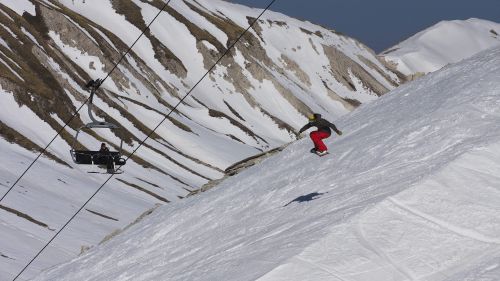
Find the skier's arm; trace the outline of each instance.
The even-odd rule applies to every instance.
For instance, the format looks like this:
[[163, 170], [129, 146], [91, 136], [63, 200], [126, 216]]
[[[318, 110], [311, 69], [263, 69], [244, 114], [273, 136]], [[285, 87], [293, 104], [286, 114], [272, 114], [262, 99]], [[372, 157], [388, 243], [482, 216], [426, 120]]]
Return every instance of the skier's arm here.
[[337, 128], [334, 124], [329, 122], [329, 126], [339, 135], [342, 135], [342, 132], [339, 130]]
[[311, 126], [312, 128], [312, 124], [311, 122], [309, 123], [304, 126], [299, 130], [298, 134], [300, 134], [304, 131], [310, 128]]

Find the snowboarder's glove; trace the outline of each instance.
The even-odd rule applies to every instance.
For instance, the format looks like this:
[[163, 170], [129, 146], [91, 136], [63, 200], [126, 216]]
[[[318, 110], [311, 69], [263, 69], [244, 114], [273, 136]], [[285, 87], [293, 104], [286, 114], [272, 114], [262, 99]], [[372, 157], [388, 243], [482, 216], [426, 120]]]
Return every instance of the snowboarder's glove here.
[[337, 131], [338, 136], [339, 135], [340, 135], [344, 134], [340, 131]]

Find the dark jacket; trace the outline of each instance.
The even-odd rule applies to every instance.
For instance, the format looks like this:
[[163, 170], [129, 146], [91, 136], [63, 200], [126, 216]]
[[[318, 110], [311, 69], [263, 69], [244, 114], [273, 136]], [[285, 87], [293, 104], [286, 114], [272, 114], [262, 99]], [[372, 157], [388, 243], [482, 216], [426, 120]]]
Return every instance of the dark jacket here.
[[102, 145], [99, 151], [99, 152], [104, 153], [109, 153], [110, 152], [109, 148], [105, 146], [103, 148]]
[[331, 129], [333, 129], [336, 133], [340, 135], [341, 133], [336, 127], [335, 125], [326, 120], [322, 118], [320, 114], [315, 114], [314, 113], [315, 119], [311, 121], [299, 130], [299, 134], [308, 129], [312, 127], [317, 127], [318, 131], [326, 132], [330, 134], [331, 134]]

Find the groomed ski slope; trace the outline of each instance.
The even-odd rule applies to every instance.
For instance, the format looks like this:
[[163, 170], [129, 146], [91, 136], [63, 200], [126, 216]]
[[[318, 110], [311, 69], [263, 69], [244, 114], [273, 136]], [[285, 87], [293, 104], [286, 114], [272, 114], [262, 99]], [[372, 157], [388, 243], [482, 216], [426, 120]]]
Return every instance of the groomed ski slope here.
[[227, 180], [209, 192], [161, 208], [126, 232], [69, 263], [41, 274], [36, 280], [208, 280], [312, 281], [331, 280], [347, 281], [438, 280], [497, 280], [500, 275], [500, 88], [500, 47], [436, 72], [404, 86], [336, 122], [345, 135], [328, 139], [331, 155], [321, 158], [309, 153], [310, 141], [305, 139], [289, 146], [282, 153]]

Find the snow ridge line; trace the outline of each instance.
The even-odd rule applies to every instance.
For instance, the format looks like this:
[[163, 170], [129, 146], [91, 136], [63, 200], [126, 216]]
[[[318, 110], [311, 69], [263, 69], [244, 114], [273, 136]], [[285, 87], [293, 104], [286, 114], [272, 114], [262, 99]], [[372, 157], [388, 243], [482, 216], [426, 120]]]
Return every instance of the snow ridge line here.
[[403, 210], [408, 212], [414, 215], [424, 219], [452, 232], [458, 235], [478, 241], [491, 244], [496, 244], [500, 245], [500, 239], [487, 236], [481, 233], [474, 230], [461, 227], [432, 216], [420, 211], [415, 209], [396, 199], [392, 197], [389, 197], [388, 200], [396, 206]]

